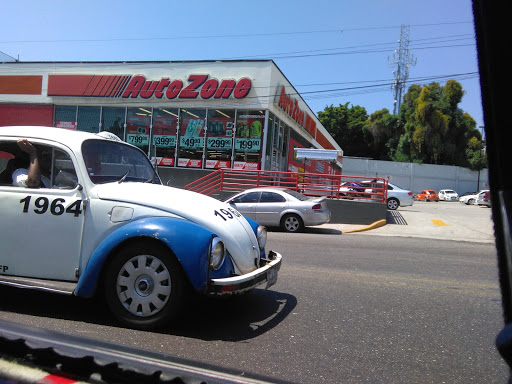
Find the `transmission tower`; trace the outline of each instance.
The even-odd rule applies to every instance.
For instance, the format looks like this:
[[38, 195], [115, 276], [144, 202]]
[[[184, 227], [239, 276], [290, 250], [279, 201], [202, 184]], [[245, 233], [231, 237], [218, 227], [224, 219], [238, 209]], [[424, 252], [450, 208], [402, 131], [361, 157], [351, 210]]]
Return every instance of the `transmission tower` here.
[[411, 66], [416, 64], [416, 59], [410, 54], [409, 43], [409, 31], [410, 27], [405, 25], [401, 25], [401, 31], [400, 33], [399, 48], [393, 52], [393, 61], [389, 60], [391, 65], [396, 66], [396, 70], [393, 71], [394, 81], [391, 87], [394, 95], [394, 101], [393, 114], [396, 114], [400, 107], [402, 100], [402, 95], [405, 90], [406, 82], [409, 76], [409, 69]]

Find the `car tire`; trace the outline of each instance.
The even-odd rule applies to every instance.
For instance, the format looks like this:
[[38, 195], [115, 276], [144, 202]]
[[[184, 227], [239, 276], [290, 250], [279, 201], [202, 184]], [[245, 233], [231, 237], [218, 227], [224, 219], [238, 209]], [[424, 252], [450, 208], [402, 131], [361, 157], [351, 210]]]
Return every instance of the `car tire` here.
[[303, 221], [301, 217], [295, 214], [287, 214], [282, 217], [280, 225], [283, 230], [287, 232], [293, 233], [296, 232], [300, 232], [304, 229], [304, 225]]
[[149, 244], [141, 242], [122, 248], [116, 253], [107, 266], [104, 283], [104, 291], [107, 304], [113, 314], [121, 323], [130, 327], [141, 329], [154, 329], [169, 323], [179, 313], [183, 300], [185, 278], [181, 266], [175, 257], [163, 246], [153, 243]]
[[466, 204], [469, 205], [473, 205], [475, 200], [473, 199], [469, 199]]
[[398, 199], [394, 198], [389, 198], [387, 201], [387, 209], [390, 210], [396, 210], [400, 205]]

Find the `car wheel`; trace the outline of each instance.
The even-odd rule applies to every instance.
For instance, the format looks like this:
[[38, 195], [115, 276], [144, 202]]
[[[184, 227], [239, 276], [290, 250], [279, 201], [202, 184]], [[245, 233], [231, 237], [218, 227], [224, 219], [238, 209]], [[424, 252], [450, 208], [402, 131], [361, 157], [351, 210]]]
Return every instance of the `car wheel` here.
[[143, 329], [155, 328], [166, 324], [176, 316], [179, 311], [182, 302], [184, 282], [183, 272], [176, 258], [164, 247], [153, 244], [137, 243], [123, 248], [115, 255], [107, 266], [105, 278], [105, 295], [108, 306], [116, 318], [122, 323], [128, 326]]
[[396, 210], [399, 206], [400, 205], [398, 200], [395, 198], [391, 198], [387, 200], [387, 208], [390, 210]]
[[281, 228], [287, 232], [299, 232], [303, 230], [304, 226], [304, 224], [300, 216], [299, 216], [295, 214], [285, 214], [281, 220]]
[[475, 204], [474, 203], [475, 200], [473, 199], [469, 199], [466, 204], [469, 205]]

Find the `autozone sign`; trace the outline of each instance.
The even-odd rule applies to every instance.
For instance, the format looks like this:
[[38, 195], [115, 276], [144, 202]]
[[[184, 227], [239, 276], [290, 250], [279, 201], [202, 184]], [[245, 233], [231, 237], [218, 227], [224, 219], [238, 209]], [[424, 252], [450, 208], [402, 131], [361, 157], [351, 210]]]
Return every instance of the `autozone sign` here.
[[313, 137], [315, 137], [316, 129], [316, 123], [310, 115], [299, 107], [298, 99], [294, 98], [290, 95], [286, 93], [286, 90], [284, 86], [279, 86], [277, 89], [275, 103], [280, 108], [289, 116], [295, 121], [302, 127], [306, 129]]
[[92, 97], [134, 99], [138, 98], [147, 99], [153, 98], [160, 99], [166, 98], [171, 100], [175, 99], [186, 100], [202, 98], [200, 99], [244, 99], [252, 89], [252, 80], [246, 77], [237, 80], [231, 79], [218, 80], [207, 74], [192, 74], [187, 77], [186, 83], [182, 80], [163, 77], [159, 80], [149, 80], [142, 75], [49, 75], [48, 82], [48, 96], [71, 96]]

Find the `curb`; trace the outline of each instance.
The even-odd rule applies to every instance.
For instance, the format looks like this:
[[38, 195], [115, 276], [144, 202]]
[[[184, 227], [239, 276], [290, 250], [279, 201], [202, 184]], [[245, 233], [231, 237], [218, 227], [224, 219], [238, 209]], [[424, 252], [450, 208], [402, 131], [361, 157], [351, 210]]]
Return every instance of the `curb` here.
[[385, 219], [381, 219], [365, 227], [351, 230], [346, 231], [342, 231], [342, 233], [351, 233], [365, 231], [381, 227], [387, 224]]

